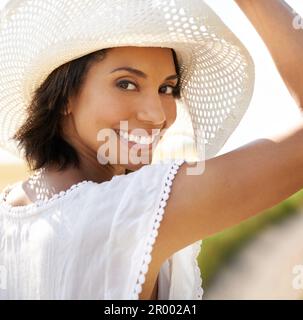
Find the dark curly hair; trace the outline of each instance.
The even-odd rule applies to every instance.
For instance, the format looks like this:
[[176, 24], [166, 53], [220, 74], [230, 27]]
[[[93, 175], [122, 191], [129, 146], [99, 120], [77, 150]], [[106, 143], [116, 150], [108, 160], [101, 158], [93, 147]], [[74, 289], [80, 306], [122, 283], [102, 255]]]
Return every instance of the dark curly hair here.
[[[18, 144], [18, 148], [24, 150], [25, 159], [28, 165], [30, 170], [34, 171], [44, 167], [55, 166], [59, 171], [71, 166], [80, 167], [80, 161], [77, 151], [63, 138], [61, 120], [67, 110], [68, 101], [70, 97], [78, 94], [84, 81], [90, 67], [95, 63], [103, 60], [110, 48], [106, 48], [89, 54], [64, 64], [54, 70], [34, 93], [32, 100], [26, 111], [27, 117], [22, 125], [12, 137]], [[173, 54], [177, 75], [180, 71], [175, 51], [171, 49]], [[176, 100], [180, 98], [179, 81], [173, 95]]]

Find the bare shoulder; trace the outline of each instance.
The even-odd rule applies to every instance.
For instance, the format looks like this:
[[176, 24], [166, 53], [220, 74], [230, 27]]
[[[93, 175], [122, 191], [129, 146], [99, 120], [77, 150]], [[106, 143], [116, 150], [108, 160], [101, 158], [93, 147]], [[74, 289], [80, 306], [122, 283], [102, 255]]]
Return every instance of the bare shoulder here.
[[[303, 188], [303, 153], [298, 151], [298, 145], [303, 139], [303, 130], [297, 133], [291, 132], [275, 140], [263, 139], [256, 140], [235, 150], [208, 160], [203, 163], [190, 163], [184, 162], [179, 168], [174, 178], [169, 197], [154, 246], [154, 253], [159, 261], [164, 261], [174, 253], [191, 244], [239, 223], [277, 204]], [[192, 170], [193, 166], [205, 166], [201, 174], [188, 174], [188, 170]]]
[[11, 205], [12, 206], [22, 206], [27, 205], [32, 203], [31, 199], [28, 196], [27, 192], [25, 191], [26, 185], [26, 181], [20, 181], [10, 185], [3, 189], [2, 193], [4, 194], [6, 203]]

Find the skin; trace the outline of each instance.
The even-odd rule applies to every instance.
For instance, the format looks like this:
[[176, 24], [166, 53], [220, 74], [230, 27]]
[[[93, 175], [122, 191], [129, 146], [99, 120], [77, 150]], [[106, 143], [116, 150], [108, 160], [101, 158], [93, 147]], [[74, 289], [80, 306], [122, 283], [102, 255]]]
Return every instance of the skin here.
[[[60, 172], [51, 167], [32, 177], [13, 189], [7, 196], [7, 202], [14, 206], [26, 205], [41, 199], [47, 199], [63, 190], [68, 189], [72, 185], [84, 180], [90, 180], [99, 183], [109, 180], [115, 175], [125, 174], [125, 169], [136, 171], [145, 164], [133, 164], [129, 150], [119, 144], [114, 149], [114, 157], [120, 160], [120, 153], [128, 153], [128, 160], [126, 164], [114, 163], [107, 165], [101, 165], [98, 160], [97, 155], [100, 145], [107, 142], [100, 142], [97, 138], [99, 130], [107, 128], [120, 129], [120, 120], [128, 121], [128, 130], [143, 129], [150, 135], [152, 129], [167, 130], [176, 120], [176, 102], [172, 94], [172, 88], [176, 86], [177, 79], [164, 81], [168, 76], [175, 75], [176, 71], [171, 49], [167, 48], [127, 47], [111, 48], [103, 60], [93, 65], [89, 70], [82, 88], [78, 96], [71, 97], [68, 106], [63, 123], [64, 137], [78, 152], [81, 164], [80, 169], [72, 167]], [[131, 67], [142, 71], [148, 76], [144, 78], [127, 71], [122, 70], [112, 73], [112, 70], [122, 67]], [[153, 283], [153, 291], [148, 293], [149, 299], [156, 299], [157, 293], [157, 283]], [[149, 164], [152, 160], [152, 150], [143, 157]], [[121, 84], [121, 80], [130, 82]]]
[[[120, 129], [120, 121], [127, 121], [128, 131], [139, 130], [136, 134], [151, 134], [156, 129], [164, 133], [174, 122], [176, 118], [176, 102], [171, 90], [177, 85], [177, 79], [165, 80], [168, 76], [177, 75], [171, 49], [154, 47], [117, 47], [109, 50], [103, 60], [92, 65], [89, 70], [79, 94], [76, 96], [70, 97], [66, 114], [63, 121], [64, 137], [78, 152], [80, 159], [80, 169], [71, 167], [61, 172], [52, 167], [46, 168], [32, 176], [22, 184], [22, 188], [17, 188], [8, 194], [7, 200], [13, 205], [24, 205], [29, 204], [39, 199], [46, 199], [59, 192], [68, 189], [73, 185], [84, 180], [89, 180], [99, 183], [110, 180], [113, 176], [124, 174], [126, 169], [136, 171], [144, 165], [151, 163], [154, 149], [147, 152], [130, 150], [124, 145], [120, 145], [118, 136], [110, 136], [113, 141], [110, 149], [113, 153], [111, 165], [105, 165], [100, 163], [97, 156], [99, 148], [109, 140], [98, 141], [98, 132], [103, 129]], [[124, 70], [112, 72], [115, 68], [130, 67], [143, 71], [148, 77], [144, 78]], [[134, 153], [140, 155], [143, 162], [138, 164], [132, 162]], [[127, 161], [121, 164], [118, 159], [125, 154]], [[154, 143], [155, 148], [159, 140]]]
[[235, 0], [235, 2], [247, 17], [254, 27], [264, 42], [270, 53], [279, 73], [287, 88], [302, 112], [303, 112], [303, 69], [302, 64], [303, 34], [303, 29], [293, 27], [298, 16], [286, 2], [282, 0]]
[[[278, 136], [253, 141], [229, 153], [205, 161], [205, 170], [203, 174], [194, 176], [187, 175], [187, 169], [192, 166], [185, 163], [180, 168], [172, 186], [170, 197], [165, 210], [165, 217], [162, 221], [157, 239], [154, 246], [151, 264], [151, 270], [159, 270], [164, 261], [173, 254], [184, 247], [214, 234], [250, 218], [279, 203], [303, 188], [303, 153], [301, 148], [303, 139], [303, 120], [298, 125], [287, 132], [283, 132]], [[250, 21], [263, 40], [269, 51], [280, 75], [299, 108], [303, 112], [303, 66], [302, 62], [303, 42], [303, 30], [294, 28], [293, 24], [296, 14], [283, 0], [234, 0]], [[148, 299], [156, 279], [157, 272], [151, 271], [147, 276], [140, 295], [140, 299]]]
[[[164, 81], [165, 77], [176, 74], [171, 48], [120, 47], [111, 49], [104, 60], [92, 66], [89, 71], [80, 95], [71, 99], [68, 108], [68, 114], [65, 119], [64, 127], [67, 139], [76, 149], [80, 155], [82, 167], [79, 173], [83, 178], [98, 182], [110, 179], [115, 175], [124, 173], [126, 169], [136, 171], [145, 164], [133, 164], [129, 153], [127, 164], [119, 164], [121, 153], [127, 153], [127, 149], [119, 145], [114, 149], [112, 167], [100, 165], [96, 155], [101, 142], [97, 140], [98, 131], [103, 128], [119, 129], [121, 120], [128, 122], [128, 131], [141, 129], [146, 130], [146, 135], [153, 129], [162, 129], [170, 127], [176, 118], [176, 103], [170, 89], [177, 84], [177, 80]], [[123, 70], [111, 73], [114, 69], [126, 66], [141, 70], [147, 75], [147, 79]], [[147, 152], [145, 158], [147, 164], [152, 162], [152, 152]], [[130, 82], [121, 84], [121, 80]], [[115, 163], [115, 158], [119, 160]]]
[[[152, 251], [152, 258], [139, 299], [150, 299], [155, 286], [159, 270], [164, 261], [174, 253], [193, 243], [248, 219], [279, 203], [303, 188], [303, 152], [301, 147], [303, 139], [303, 120], [298, 125], [287, 132], [265, 139], [256, 140], [237, 149], [217, 157], [205, 161], [205, 172], [201, 175], [187, 175], [187, 169], [192, 168], [191, 164], [185, 163], [180, 167], [172, 185], [169, 200], [165, 209], [165, 215], [160, 227], [158, 235]], [[265, 41], [283, 79], [298, 105], [302, 109], [302, 98], [303, 86], [302, 77], [303, 71], [300, 57], [303, 50], [302, 32], [296, 32], [292, 27], [290, 10], [283, 1], [275, 0], [236, 0], [238, 4], [254, 25]], [[170, 125], [169, 120], [173, 121], [173, 102], [168, 102], [156, 95], [154, 89], [160, 85], [161, 79], [171, 74], [173, 70], [173, 65], [162, 65], [166, 69], [157, 68], [159, 61], [155, 59], [157, 63], [151, 64], [145, 62], [153, 57], [146, 50], [147, 56], [142, 52], [142, 59], [135, 59], [136, 63], [142, 62], [141, 68], [146, 67], [152, 76], [145, 87], [133, 99], [123, 98], [123, 104], [127, 104], [134, 109], [136, 115], [141, 114], [140, 118], [133, 116], [131, 112], [126, 112], [132, 125], [147, 124], [146, 119], [142, 120], [142, 109], [152, 120], [148, 123], [159, 126], [165, 122]], [[91, 135], [85, 136], [85, 145], [96, 151], [96, 146], [92, 137], [98, 126], [94, 123]], [[89, 172], [89, 166], [95, 164], [95, 172], [98, 167], [92, 160], [95, 153], [91, 152], [91, 156], [84, 156], [87, 169], [80, 173]], [[107, 126], [114, 127], [118, 124], [118, 119], [108, 118]], [[160, 63], [166, 60], [172, 62], [167, 54], [160, 55]], [[80, 132], [84, 132], [85, 124], [77, 122]], [[283, 50], [278, 50], [277, 43], [283, 43]], [[166, 118], [160, 116], [160, 109], [165, 114]], [[83, 155], [89, 154], [83, 146]], [[78, 99], [80, 109], [85, 114], [84, 110]], [[117, 96], [116, 103], [121, 105]], [[168, 110], [159, 107], [168, 106]], [[122, 119], [126, 116], [123, 111]], [[117, 172], [121, 173], [117, 167]]]

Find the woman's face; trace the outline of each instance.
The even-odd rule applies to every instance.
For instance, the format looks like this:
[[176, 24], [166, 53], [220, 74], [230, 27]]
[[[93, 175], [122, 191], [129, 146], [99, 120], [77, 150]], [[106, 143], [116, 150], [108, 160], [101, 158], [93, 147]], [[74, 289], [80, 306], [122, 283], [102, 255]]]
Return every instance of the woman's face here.
[[[147, 163], [151, 163], [153, 151], [160, 137], [157, 133], [171, 126], [176, 118], [176, 102], [172, 92], [177, 83], [176, 72], [172, 52], [170, 48], [138, 47], [116, 47], [109, 50], [103, 60], [92, 65], [88, 72], [80, 92], [76, 97], [69, 100], [67, 123], [68, 137], [81, 156], [85, 157], [84, 153], [95, 154], [95, 159], [100, 163], [107, 160], [114, 166], [135, 171]], [[119, 134], [119, 129], [133, 135], [129, 139], [138, 139], [143, 136], [148, 139], [132, 142], [123, 139]], [[148, 145], [148, 140], [156, 135], [155, 142]], [[127, 70], [121, 68], [132, 68]]]

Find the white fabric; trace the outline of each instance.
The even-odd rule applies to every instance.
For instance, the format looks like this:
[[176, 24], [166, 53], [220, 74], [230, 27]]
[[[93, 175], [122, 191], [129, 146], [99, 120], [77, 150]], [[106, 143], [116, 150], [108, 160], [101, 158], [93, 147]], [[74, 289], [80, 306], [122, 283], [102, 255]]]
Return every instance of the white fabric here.
[[[152, 243], [156, 240], [157, 234], [174, 177], [183, 160], [171, 160], [146, 166], [133, 173], [114, 177], [109, 181], [100, 184], [90, 181], [84, 181], [44, 202], [18, 207], [11, 207], [4, 200], [2, 192], [0, 203], [0, 266], [7, 271], [6, 288], [0, 288], [0, 299], [137, 299], [152, 256]], [[177, 252], [164, 262], [160, 270], [158, 286], [158, 299], [202, 299], [202, 293], [200, 272], [196, 258], [200, 250], [201, 240]]]

